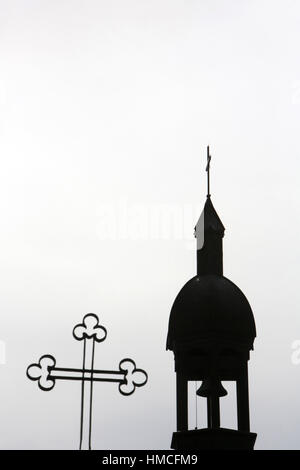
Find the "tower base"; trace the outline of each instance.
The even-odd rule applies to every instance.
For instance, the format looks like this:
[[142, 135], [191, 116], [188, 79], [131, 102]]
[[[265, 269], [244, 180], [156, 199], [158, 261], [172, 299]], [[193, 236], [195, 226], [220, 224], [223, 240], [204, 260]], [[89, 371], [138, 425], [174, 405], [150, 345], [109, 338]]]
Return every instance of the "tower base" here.
[[172, 449], [184, 451], [185, 450], [253, 450], [257, 434], [253, 433], [223, 428], [212, 429], [208, 428], [199, 429], [174, 432], [173, 434], [171, 446]]

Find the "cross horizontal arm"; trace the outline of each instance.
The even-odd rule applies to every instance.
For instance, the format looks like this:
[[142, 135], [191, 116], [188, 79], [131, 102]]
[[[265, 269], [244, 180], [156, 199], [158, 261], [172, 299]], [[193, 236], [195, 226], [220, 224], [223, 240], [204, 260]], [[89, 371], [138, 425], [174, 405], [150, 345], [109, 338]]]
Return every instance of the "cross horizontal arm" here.
[[52, 379], [69, 380], [97, 381], [100, 382], [116, 382], [120, 383], [125, 382], [125, 372], [119, 371], [110, 371], [100, 370], [68, 368], [54, 368], [50, 371], [49, 375]]
[[37, 381], [39, 388], [45, 391], [50, 391], [54, 386], [56, 380], [66, 380], [96, 382], [114, 382], [119, 383], [119, 390], [122, 395], [130, 395], [134, 392], [136, 387], [140, 387], [146, 384], [148, 379], [148, 375], [144, 370], [136, 368], [135, 362], [128, 358], [124, 359], [120, 362], [118, 371], [79, 368], [66, 368], [56, 367], [56, 362], [54, 357], [50, 355], [45, 355], [40, 358], [39, 363], [31, 364], [27, 369], [27, 377], [32, 380]]
[[110, 382], [121, 383], [125, 383], [125, 379], [124, 378], [120, 379], [104, 378], [94, 377], [93, 378], [84, 376], [85, 377], [75, 376], [60, 376], [52, 375], [51, 373], [50, 377], [56, 380], [72, 380], [76, 381], [76, 380], [92, 382]]
[[80, 372], [82, 373], [83, 371], [89, 373], [93, 372], [95, 375], [95, 373], [100, 374], [107, 374], [120, 375], [124, 375], [124, 372], [120, 371], [112, 371], [93, 369], [87, 369], [69, 368], [65, 368], [55, 367], [51, 369], [52, 371], [69, 372]]

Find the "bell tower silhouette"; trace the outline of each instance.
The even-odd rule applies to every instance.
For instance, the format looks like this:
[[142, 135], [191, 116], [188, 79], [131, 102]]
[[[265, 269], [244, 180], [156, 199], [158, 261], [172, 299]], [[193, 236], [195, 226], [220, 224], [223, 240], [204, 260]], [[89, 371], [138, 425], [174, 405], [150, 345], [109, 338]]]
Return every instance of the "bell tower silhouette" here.
[[[210, 160], [209, 147], [207, 147], [207, 197], [204, 208], [195, 228], [195, 236], [197, 240], [197, 275], [187, 282], [176, 297], [170, 313], [167, 343], [167, 349], [174, 353], [177, 388], [177, 431], [173, 433], [171, 448], [178, 450], [241, 449], [253, 449], [257, 434], [250, 432], [248, 385], [248, 368], [249, 352], [253, 347], [256, 331], [252, 310], [245, 296], [237, 286], [223, 275], [223, 262], [222, 241], [225, 229], [211, 202], [210, 187]], [[188, 429], [188, 381], [202, 381], [201, 387], [196, 391], [196, 399], [202, 397], [207, 399], [207, 428]], [[220, 428], [220, 398], [228, 394], [221, 381], [232, 381], [236, 384], [237, 400], [237, 429]]]

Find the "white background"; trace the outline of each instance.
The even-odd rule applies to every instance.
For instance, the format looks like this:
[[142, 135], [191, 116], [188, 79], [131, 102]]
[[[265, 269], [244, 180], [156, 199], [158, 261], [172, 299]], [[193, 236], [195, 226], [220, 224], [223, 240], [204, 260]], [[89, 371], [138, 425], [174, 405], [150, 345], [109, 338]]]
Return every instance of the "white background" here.
[[[251, 430], [258, 433], [256, 449], [300, 449], [300, 365], [292, 364], [292, 343], [300, 337], [299, 296], [299, 231], [300, 5], [298, 1], [178, 0], [0, 0], [0, 195], [1, 217], [0, 244], [0, 339], [6, 344], [6, 363], [0, 366], [0, 444], [2, 449], [72, 449], [78, 447], [80, 383], [58, 382], [52, 392], [42, 392], [25, 375], [26, 367], [45, 353], [53, 353], [59, 366], [80, 367], [82, 350], [70, 333], [86, 312], [96, 312], [109, 333], [106, 342], [97, 346], [95, 365], [99, 368], [116, 368], [121, 358], [129, 356], [149, 372], [149, 384], [128, 398], [119, 396], [116, 384], [95, 384], [93, 446], [97, 449], [168, 449], [175, 426], [175, 378], [172, 353], [164, 351], [170, 308], [181, 286], [195, 274], [196, 260], [193, 229], [206, 198], [206, 144], [211, 144], [211, 198], [226, 228], [224, 243], [224, 273], [244, 291], [254, 311], [258, 335], [249, 365], [250, 379]], [[158, 235], [148, 217], [151, 210], [159, 214]], [[236, 411], [232, 408], [223, 418], [229, 422]]]

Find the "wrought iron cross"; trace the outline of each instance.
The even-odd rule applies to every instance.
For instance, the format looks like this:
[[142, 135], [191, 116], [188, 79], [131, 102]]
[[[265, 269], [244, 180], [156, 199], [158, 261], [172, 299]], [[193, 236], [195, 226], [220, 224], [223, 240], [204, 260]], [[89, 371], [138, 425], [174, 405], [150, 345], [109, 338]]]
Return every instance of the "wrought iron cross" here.
[[207, 146], [207, 164], [206, 168], [207, 174], [207, 197], [210, 197], [210, 166], [211, 156], [209, 152], [209, 146]]
[[[70, 380], [81, 381], [81, 409], [80, 432], [80, 441], [79, 450], [86, 446], [91, 450], [92, 416], [93, 388], [93, 382], [115, 382], [119, 384], [119, 392], [123, 395], [130, 395], [134, 392], [136, 387], [140, 387], [146, 384], [148, 378], [147, 374], [144, 370], [136, 368], [135, 362], [127, 357], [119, 362], [119, 370], [104, 370], [94, 369], [94, 365], [95, 343], [99, 343], [105, 340], [107, 335], [106, 329], [100, 324], [97, 315], [90, 313], [85, 315], [81, 323], [76, 325], [73, 330], [73, 337], [79, 341], [83, 341], [83, 357], [82, 368], [56, 367], [56, 359], [51, 355], [44, 355], [40, 358], [38, 363], [31, 364], [27, 369], [26, 373], [28, 378], [37, 382], [40, 389], [46, 391], [52, 390], [57, 380]], [[85, 401], [85, 387], [86, 381], [89, 386], [88, 395], [88, 402]], [[84, 417], [86, 413], [88, 425], [84, 429]]]

